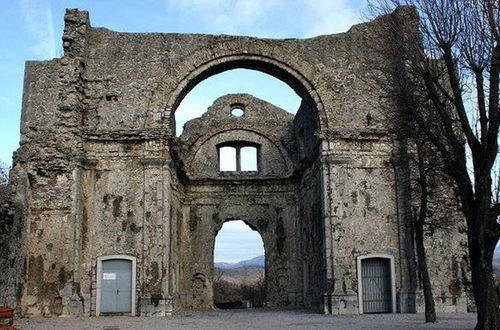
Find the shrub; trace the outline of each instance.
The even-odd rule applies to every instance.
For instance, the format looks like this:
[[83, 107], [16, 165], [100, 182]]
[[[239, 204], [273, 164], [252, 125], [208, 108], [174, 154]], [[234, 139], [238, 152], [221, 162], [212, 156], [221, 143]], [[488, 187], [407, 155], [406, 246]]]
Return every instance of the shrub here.
[[264, 278], [260, 278], [258, 281], [246, 282], [244, 280], [236, 282], [226, 280], [221, 277], [215, 277], [213, 288], [214, 290], [214, 301], [216, 305], [224, 303], [239, 302], [246, 300], [250, 301], [252, 307], [263, 307], [265, 302], [265, 283]]

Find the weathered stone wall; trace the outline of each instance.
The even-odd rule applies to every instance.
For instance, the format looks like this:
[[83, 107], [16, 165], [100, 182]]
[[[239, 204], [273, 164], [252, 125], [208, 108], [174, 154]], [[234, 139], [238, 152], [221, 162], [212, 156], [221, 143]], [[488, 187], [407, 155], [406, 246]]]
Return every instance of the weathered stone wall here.
[[[213, 237], [224, 221], [241, 218], [262, 234], [266, 246], [268, 299], [272, 305], [304, 303], [327, 313], [358, 313], [357, 259], [370, 254], [382, 254], [394, 260], [398, 310], [411, 311], [415, 301], [415, 275], [409, 187], [410, 172], [404, 162], [404, 141], [397, 140], [391, 115], [399, 106], [389, 89], [380, 87], [381, 80], [392, 84], [392, 61], [374, 46], [393, 42], [381, 35], [384, 20], [398, 19], [416, 23], [416, 14], [409, 8], [399, 8], [395, 13], [351, 28], [347, 33], [304, 39], [273, 40], [244, 37], [183, 34], [150, 34], [120, 33], [90, 26], [87, 11], [68, 10], [65, 19], [64, 58], [43, 62], [28, 62], [26, 68], [20, 148], [17, 154], [13, 184], [17, 193], [16, 204], [23, 223], [26, 269], [20, 311], [23, 315], [97, 315], [97, 270], [100, 258], [123, 255], [136, 260], [136, 315], [166, 315], [181, 307], [211, 307]], [[175, 110], [184, 96], [201, 80], [234, 67], [264, 71], [288, 83], [304, 100], [295, 119], [278, 108], [247, 95], [233, 95], [219, 99], [207, 114], [189, 123], [180, 139], [175, 138]], [[255, 173], [218, 173], [215, 147], [225, 141], [246, 141], [261, 145], [262, 170]], [[444, 293], [445, 297], [457, 296], [455, 265], [447, 262], [448, 277], [434, 277], [437, 288], [454, 287]], [[228, 114], [233, 102], [248, 104], [247, 115], [237, 120]], [[452, 245], [459, 259], [461, 235]], [[445, 257], [444, 253], [432, 257], [435, 266]], [[448, 246], [444, 235], [436, 245]], [[401, 26], [410, 30], [414, 23]]]
[[7, 187], [0, 186], [0, 249], [1, 253], [0, 262], [0, 305], [12, 308], [16, 308], [23, 290], [25, 281], [24, 272], [24, 256], [25, 252], [24, 239], [24, 234], [23, 209], [16, 207], [14, 202], [15, 196]]
[[[198, 308], [213, 307], [213, 253], [215, 237], [225, 221], [240, 219], [259, 232], [263, 239], [266, 255], [266, 302], [268, 306], [300, 305], [303, 299], [301, 279], [300, 247], [298, 222], [296, 188], [291, 178], [295, 165], [291, 160], [296, 151], [289, 147], [293, 144], [292, 115], [268, 103], [247, 94], [233, 94], [218, 98], [203, 116], [188, 122], [179, 140], [183, 153], [183, 163], [189, 178], [185, 203], [186, 216], [181, 231], [183, 236], [181, 248], [183, 271], [182, 301], [184, 306]], [[226, 143], [256, 143], [259, 152], [258, 171], [250, 172], [220, 172], [218, 166], [217, 146]], [[231, 110], [236, 105], [244, 110], [244, 115], [237, 117], [232, 115]]]
[[242, 67], [264, 71], [284, 80], [310, 103], [317, 104], [322, 129], [328, 127], [346, 130], [365, 129], [368, 115], [372, 127], [386, 128], [379, 99], [385, 95], [386, 91], [375, 88], [380, 71], [371, 68], [371, 62], [388, 62], [379, 54], [370, 50], [369, 44], [378, 44], [387, 40], [376, 40], [372, 38], [380, 27], [376, 22], [353, 26], [349, 32], [301, 40], [294, 39], [270, 40], [245, 37], [153, 33], [145, 34], [113, 32], [103, 28], [91, 28], [88, 34], [88, 53], [86, 64], [87, 111], [85, 121], [87, 128], [94, 131], [117, 131], [150, 128], [172, 128], [173, 112], [183, 96], [197, 83], [209, 76], [228, 69]]
[[[435, 212], [429, 220], [430, 224], [427, 228], [427, 236], [425, 240], [425, 245], [428, 256], [428, 267], [430, 274], [436, 308], [440, 312], [466, 312], [475, 310], [471, 289], [471, 281], [467, 247], [467, 239], [464, 234], [465, 232], [465, 221], [456, 221], [461, 218], [461, 214], [457, 212], [457, 204], [452, 202], [448, 204], [445, 202], [442, 206], [444, 211], [438, 216]], [[419, 292], [418, 310], [423, 312], [424, 308], [423, 297], [423, 291]], [[444, 195], [444, 197], [455, 197], [448, 195]], [[432, 224], [434, 220], [438, 224]]]
[[[290, 148], [292, 137], [291, 127], [293, 116], [285, 111], [266, 102], [246, 94], [234, 94], [218, 98], [202, 117], [189, 121], [185, 126], [185, 133], [180, 136], [181, 144], [186, 172], [191, 179], [220, 179], [224, 175], [219, 171], [218, 152], [218, 145], [228, 142], [257, 144], [259, 151], [259, 171], [255, 173], [237, 173], [238, 177], [247, 176], [256, 176], [260, 178], [277, 178], [291, 176], [294, 166], [290, 157], [297, 152]], [[231, 115], [231, 110], [236, 104], [244, 109], [244, 115], [240, 117]], [[228, 178], [234, 178], [235, 176], [225, 172]]]
[[328, 286], [330, 282], [326, 277], [327, 270], [326, 261], [327, 252], [325, 242], [325, 231], [323, 179], [323, 168], [319, 157], [321, 148], [319, 137], [319, 120], [315, 106], [303, 100], [293, 121], [293, 130], [296, 150], [294, 159], [296, 166], [294, 174], [298, 180], [297, 185], [297, 197], [299, 206], [301, 257], [301, 262], [303, 270], [303, 293], [304, 305], [310, 308], [324, 311], [324, 296], [328, 291]]
[[[114, 141], [94, 139], [85, 144], [86, 154], [89, 160], [84, 168], [84, 179], [82, 183], [84, 191], [81, 240], [81, 283], [85, 283], [85, 305], [90, 307], [89, 313], [96, 313], [96, 270], [98, 257], [113, 255], [135, 256], [137, 264], [137, 280], [136, 284], [138, 301], [136, 312], [145, 315], [164, 315], [174, 312], [174, 301], [178, 295], [179, 259], [177, 229], [181, 216], [180, 200], [182, 196], [171, 159], [159, 156], [156, 144], [136, 137], [123, 141]], [[162, 155], [167, 151], [160, 147]]]
[[241, 219], [262, 235], [266, 253], [266, 303], [271, 306], [300, 305], [302, 301], [302, 294], [298, 244], [297, 212], [294, 186], [286, 183], [258, 182], [252, 184], [244, 183], [230, 186], [226, 184], [211, 184], [189, 185], [186, 206], [188, 215], [182, 228], [184, 234], [181, 245], [182, 263], [184, 267], [183, 305], [187, 307], [212, 307], [213, 251], [216, 234], [225, 221]]
[[[400, 253], [400, 236], [396, 206], [396, 185], [391, 159], [393, 145], [391, 139], [386, 135], [374, 134], [354, 137], [341, 137], [330, 143], [332, 152], [328, 157], [328, 170], [331, 174], [330, 178], [333, 189], [327, 193], [331, 201], [329, 223], [327, 227], [330, 232], [328, 242], [331, 253], [334, 283], [331, 293], [331, 312], [336, 314], [357, 313], [358, 305], [358, 279], [357, 258], [368, 255], [382, 255], [388, 258], [394, 258], [396, 273], [401, 273], [399, 269]], [[396, 293], [401, 290], [401, 276], [396, 283]]]
[[298, 187], [298, 195], [299, 215], [301, 254], [299, 262], [302, 264], [303, 272], [303, 294], [305, 306], [316, 310], [320, 310], [324, 311], [324, 300], [323, 296], [327, 291], [327, 286], [329, 282], [326, 277], [327, 270], [326, 265], [325, 236], [324, 219], [323, 215], [324, 207], [322, 201], [322, 172], [318, 160], [303, 176]]

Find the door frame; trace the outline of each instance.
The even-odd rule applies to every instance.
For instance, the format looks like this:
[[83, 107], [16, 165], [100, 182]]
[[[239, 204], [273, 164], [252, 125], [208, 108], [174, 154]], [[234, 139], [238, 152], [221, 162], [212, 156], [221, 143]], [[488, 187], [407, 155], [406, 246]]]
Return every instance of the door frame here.
[[358, 300], [359, 314], [363, 314], [363, 299], [362, 294], [363, 290], [362, 283], [362, 273], [361, 269], [362, 265], [362, 260], [366, 259], [375, 258], [379, 258], [388, 259], [390, 262], [391, 289], [391, 312], [394, 313], [396, 312], [396, 296], [395, 273], [394, 256], [388, 254], [378, 253], [374, 253], [370, 254], [361, 255], [357, 257], [357, 268], [358, 290]]
[[131, 261], [132, 267], [131, 282], [131, 311], [130, 315], [135, 317], [136, 313], [136, 257], [124, 255], [110, 255], [106, 256], [102, 256], [97, 258], [97, 267], [96, 290], [96, 316], [100, 316], [101, 312], [101, 306], [102, 272], [102, 262], [109, 260], [124, 260]]

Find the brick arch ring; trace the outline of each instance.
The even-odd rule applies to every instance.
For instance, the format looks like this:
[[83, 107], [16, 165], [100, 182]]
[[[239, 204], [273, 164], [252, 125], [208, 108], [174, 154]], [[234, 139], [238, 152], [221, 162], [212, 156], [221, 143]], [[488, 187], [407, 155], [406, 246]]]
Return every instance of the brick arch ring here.
[[322, 101], [319, 95], [310, 80], [298, 71], [282, 61], [266, 56], [255, 54], [234, 54], [215, 57], [199, 65], [195, 65], [195, 61], [188, 59], [183, 61], [183, 63], [191, 62], [192, 70], [180, 80], [172, 91], [164, 109], [163, 120], [169, 120], [170, 129], [175, 132], [175, 111], [184, 97], [200, 82], [212, 76], [229, 70], [241, 68], [254, 70], [266, 73], [284, 82], [292, 88], [303, 100], [311, 105], [317, 112], [319, 120], [319, 126], [322, 131], [328, 129], [328, 121], [327, 114]]

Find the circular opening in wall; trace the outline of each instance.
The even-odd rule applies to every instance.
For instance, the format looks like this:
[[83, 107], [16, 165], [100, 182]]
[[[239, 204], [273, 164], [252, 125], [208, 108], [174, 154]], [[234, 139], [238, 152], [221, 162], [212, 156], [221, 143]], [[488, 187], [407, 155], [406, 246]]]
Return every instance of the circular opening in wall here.
[[240, 107], [236, 107], [231, 110], [231, 114], [236, 117], [240, 117], [243, 116], [244, 112], [244, 110]]

